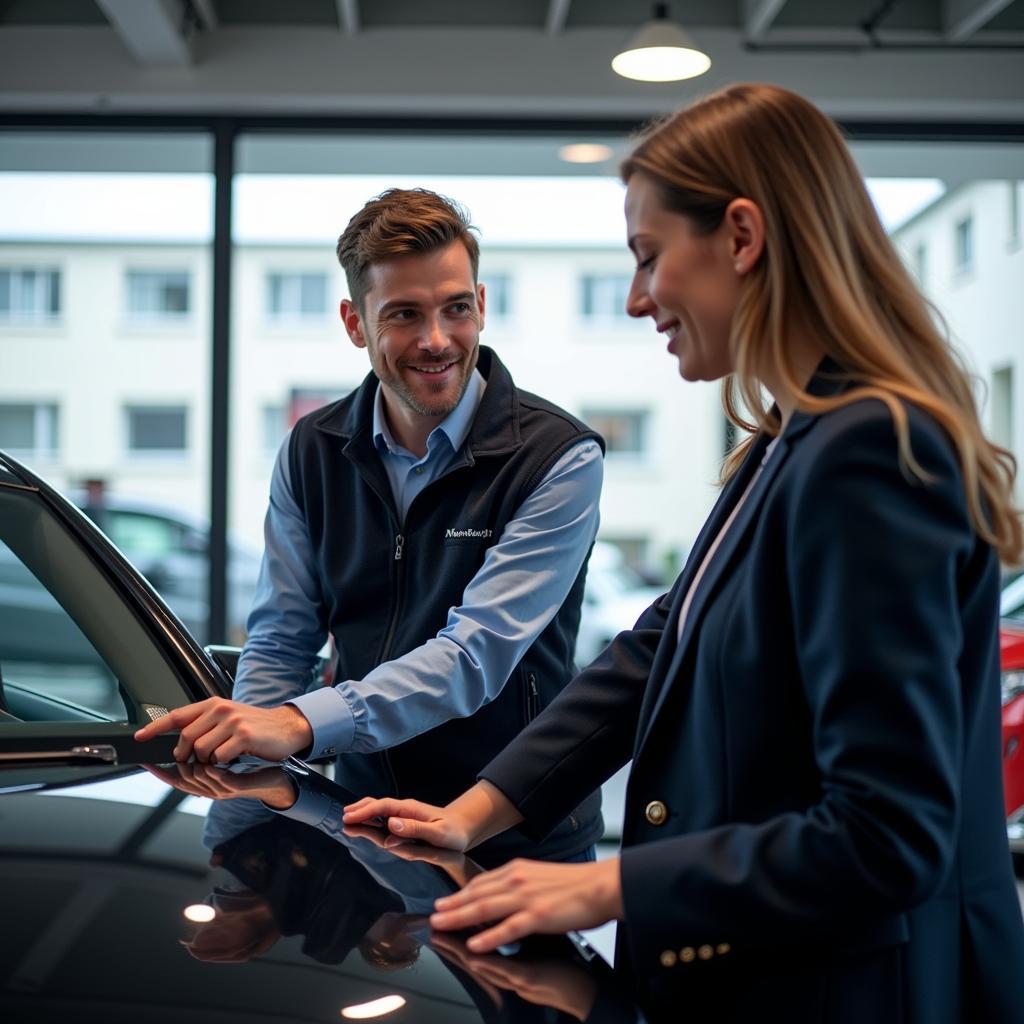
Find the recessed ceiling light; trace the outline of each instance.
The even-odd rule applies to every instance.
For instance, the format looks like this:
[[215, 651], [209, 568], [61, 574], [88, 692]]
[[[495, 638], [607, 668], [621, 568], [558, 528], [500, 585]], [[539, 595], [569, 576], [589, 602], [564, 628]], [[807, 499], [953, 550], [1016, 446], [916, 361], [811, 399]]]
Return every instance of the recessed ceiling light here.
[[207, 904], [194, 904], [186, 907], [183, 912], [185, 918], [194, 923], [207, 923], [211, 921], [215, 918], [216, 914], [214, 907]]
[[566, 145], [560, 148], [558, 152], [559, 157], [564, 161], [575, 163], [597, 163], [610, 159], [613, 155], [613, 149], [609, 146], [602, 144], [584, 143]]

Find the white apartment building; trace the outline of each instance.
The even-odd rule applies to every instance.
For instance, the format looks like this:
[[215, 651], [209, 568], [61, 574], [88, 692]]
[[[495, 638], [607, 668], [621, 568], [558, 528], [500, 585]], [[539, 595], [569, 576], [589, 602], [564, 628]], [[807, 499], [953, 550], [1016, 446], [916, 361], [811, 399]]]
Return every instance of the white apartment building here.
[[[1024, 471], [1024, 222], [1024, 181], [981, 180], [969, 182], [948, 191], [896, 230], [892, 235], [924, 291], [945, 320], [952, 339], [978, 378], [983, 419], [990, 438], [1013, 452]], [[1018, 497], [1024, 499], [1024, 484], [1018, 475]]]

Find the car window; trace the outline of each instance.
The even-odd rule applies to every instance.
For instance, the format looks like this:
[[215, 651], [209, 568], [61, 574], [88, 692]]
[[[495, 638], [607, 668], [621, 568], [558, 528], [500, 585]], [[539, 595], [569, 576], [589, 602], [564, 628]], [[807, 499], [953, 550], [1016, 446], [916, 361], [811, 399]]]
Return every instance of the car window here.
[[146, 706], [175, 707], [190, 702], [190, 694], [129, 603], [34, 491], [0, 484], [0, 708], [8, 717], [0, 717], [6, 727], [13, 718], [23, 722], [40, 721], [149, 721]]

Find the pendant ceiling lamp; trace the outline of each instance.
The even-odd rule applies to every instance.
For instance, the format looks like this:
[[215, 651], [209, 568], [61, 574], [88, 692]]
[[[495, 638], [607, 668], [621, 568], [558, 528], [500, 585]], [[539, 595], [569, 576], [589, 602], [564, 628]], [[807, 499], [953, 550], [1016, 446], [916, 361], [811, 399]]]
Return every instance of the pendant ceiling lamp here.
[[679, 25], [668, 18], [668, 4], [657, 2], [654, 6], [653, 19], [641, 26], [622, 51], [612, 59], [612, 69], [623, 77], [639, 81], [656, 82], [677, 81], [696, 77], [706, 72], [711, 67], [711, 60]]

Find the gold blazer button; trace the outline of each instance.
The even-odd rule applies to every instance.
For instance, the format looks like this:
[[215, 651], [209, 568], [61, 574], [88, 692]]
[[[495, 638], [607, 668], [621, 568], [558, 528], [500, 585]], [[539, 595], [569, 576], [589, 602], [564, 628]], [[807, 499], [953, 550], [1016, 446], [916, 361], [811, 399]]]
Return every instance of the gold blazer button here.
[[672, 950], [664, 950], [660, 956], [660, 962], [663, 967], [668, 968], [674, 967], [677, 962], [677, 954]]
[[654, 800], [647, 805], [645, 811], [646, 820], [651, 824], [657, 826], [661, 825], [667, 820], [668, 814], [667, 808], [663, 802], [659, 800]]

